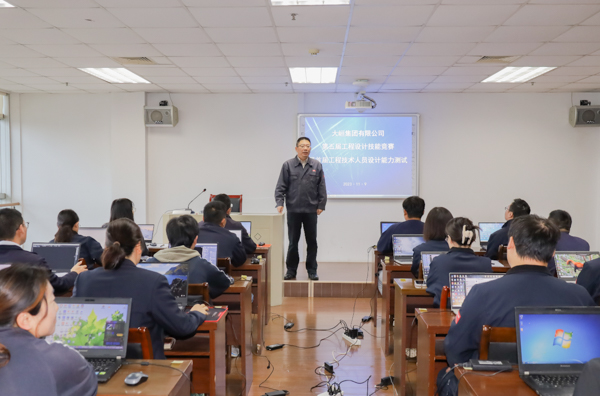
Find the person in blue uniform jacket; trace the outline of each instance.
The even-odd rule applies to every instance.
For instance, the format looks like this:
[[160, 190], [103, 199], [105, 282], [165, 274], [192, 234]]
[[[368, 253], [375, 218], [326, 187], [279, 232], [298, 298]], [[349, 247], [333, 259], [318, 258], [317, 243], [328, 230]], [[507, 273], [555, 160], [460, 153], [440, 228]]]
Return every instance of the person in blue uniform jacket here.
[[94, 269], [97, 265], [101, 265], [101, 257], [103, 249], [99, 242], [88, 236], [83, 236], [78, 234], [79, 228], [79, 218], [75, 211], [68, 209], [59, 212], [57, 220], [58, 231], [55, 235], [55, 238], [50, 241], [50, 243], [80, 243], [79, 258], [85, 260], [87, 265], [88, 269]]
[[[109, 222], [122, 218], [127, 218], [134, 221], [135, 205], [130, 199], [126, 198], [122, 198], [113, 200], [110, 211], [110, 217]], [[142, 256], [149, 256], [149, 251], [144, 240], [142, 240]], [[106, 222], [101, 228], [105, 228], [109, 225]]]
[[598, 305], [600, 305], [600, 258], [585, 262], [582, 269], [577, 278], [576, 284], [583, 286]]
[[429, 275], [427, 279], [427, 292], [434, 295], [434, 306], [439, 307], [442, 290], [444, 286], [449, 286], [449, 274], [452, 272], [471, 272], [492, 273], [492, 267], [490, 258], [477, 256], [470, 247], [476, 238], [476, 231], [479, 229], [468, 218], [459, 217], [449, 221], [446, 227], [447, 243], [450, 248], [449, 252], [433, 259], [430, 265]]
[[[552, 276], [546, 265], [553, 254], [560, 235], [559, 229], [548, 220], [534, 215], [526, 215], [514, 219], [509, 231], [509, 240], [507, 250], [508, 261], [511, 268], [502, 278], [474, 286], [466, 297], [462, 306], [452, 323], [444, 343], [448, 363], [450, 367], [477, 358], [482, 328], [483, 324], [495, 327], [515, 327], [515, 319], [514, 308], [518, 306], [595, 306], [595, 303], [583, 287], [565, 282]], [[438, 376], [438, 388], [442, 396], [457, 394], [458, 382], [451, 369], [443, 369]]]
[[518, 217], [530, 214], [530, 207], [527, 202], [517, 197], [509, 206], [505, 208], [505, 223], [500, 230], [498, 230], [491, 234], [489, 238], [486, 252], [486, 256], [493, 260], [498, 260], [498, 250], [501, 245], [507, 246], [508, 242], [508, 235], [511, 224], [514, 219]]
[[222, 271], [200, 256], [199, 252], [194, 249], [198, 236], [198, 223], [191, 215], [185, 215], [173, 218], [167, 223], [166, 230], [167, 235], [171, 248], [160, 250], [151, 258], [146, 261], [148, 263], [156, 262], [167, 263], [184, 263], [188, 265], [188, 284], [196, 284], [208, 282], [210, 298], [215, 298], [222, 294], [233, 282], [233, 278], [231, 278]]
[[240, 230], [242, 233], [242, 244], [247, 254], [251, 254], [255, 252], [257, 245], [248, 234], [247, 230], [240, 222], [233, 220], [230, 216], [232, 208], [231, 200], [228, 195], [224, 194], [218, 194], [212, 200], [221, 202], [228, 208], [226, 212], [226, 224], [224, 228], [227, 230]]
[[[563, 210], [555, 210], [550, 213], [548, 219], [552, 222], [559, 228], [561, 235], [556, 247], [556, 251], [589, 251], [590, 247], [588, 242], [581, 238], [570, 235], [570, 232], [572, 224], [572, 219], [569, 213]], [[556, 272], [554, 256], [549, 263], [548, 268], [554, 273]]]
[[422, 257], [421, 256], [421, 252], [433, 252], [448, 251], [449, 247], [446, 241], [446, 226], [453, 217], [450, 211], [442, 207], [435, 207], [429, 211], [423, 229], [423, 235], [425, 242], [417, 246], [413, 250], [413, 258], [411, 270], [416, 279], [419, 277], [419, 269]]
[[48, 278], [53, 288], [55, 293], [60, 294], [66, 292], [72, 288], [77, 277], [82, 272], [87, 271], [87, 267], [81, 262], [72, 267], [70, 272], [63, 276], [59, 277], [51, 271], [45, 259], [35, 253], [23, 250], [21, 247], [26, 241], [27, 237], [28, 224], [25, 223], [21, 214], [18, 210], [9, 208], [0, 209], [0, 264], [6, 264], [23, 263], [43, 267], [47, 272]]
[[392, 225], [381, 235], [377, 245], [377, 250], [383, 254], [389, 254], [393, 252], [392, 236], [396, 234], [423, 234], [424, 224], [421, 220], [425, 209], [425, 201], [421, 198], [417, 196], [412, 196], [405, 199], [402, 204], [404, 212], [405, 221]]
[[143, 237], [141, 230], [132, 220], [123, 218], [109, 222], [106, 234], [106, 247], [102, 256], [103, 267], [87, 272], [78, 277], [73, 292], [73, 297], [100, 297], [111, 298], [116, 297], [132, 299], [130, 328], [145, 327], [149, 329], [155, 359], [164, 359], [164, 336], [168, 335], [177, 338], [183, 338], [191, 335], [205, 321], [208, 310], [206, 306], [197, 304], [193, 306], [190, 312], [186, 313], [179, 308], [170, 288], [168, 281], [164, 275], [137, 267], [142, 254], [141, 244]]
[[238, 237], [224, 228], [226, 223], [226, 213], [227, 209], [223, 203], [218, 201], [212, 201], [205, 206], [203, 212], [203, 221], [198, 228], [198, 243], [217, 243], [217, 258], [230, 258], [232, 266], [238, 267], [244, 264], [247, 259], [246, 253]]
[[54, 334], [57, 317], [58, 307], [55, 301], [52, 287], [47, 279], [47, 273], [45, 269], [24, 264], [15, 264], [0, 271], [0, 395], [89, 396], [96, 395], [98, 386], [96, 376], [92, 366], [76, 351], [60, 343], [46, 341], [42, 338]]

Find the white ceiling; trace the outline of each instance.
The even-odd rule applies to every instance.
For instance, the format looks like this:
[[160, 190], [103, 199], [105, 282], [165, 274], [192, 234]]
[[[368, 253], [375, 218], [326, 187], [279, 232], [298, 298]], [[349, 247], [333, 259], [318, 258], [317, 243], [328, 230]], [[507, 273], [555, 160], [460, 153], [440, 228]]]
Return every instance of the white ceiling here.
[[[8, 0], [16, 8], [0, 8], [0, 90], [19, 93], [112, 92], [136, 91], [157, 92], [355, 92], [360, 89], [351, 83], [358, 79], [369, 79], [368, 92], [559, 92], [600, 90], [600, 0], [355, 0], [348, 6], [310, 6], [272, 7], [268, 0]], [[482, 80], [506, 66], [502, 64], [476, 63], [483, 56], [518, 56], [511, 66], [553, 66], [558, 68], [525, 84], [481, 84]], [[110, 84], [79, 71], [77, 67], [122, 67], [111, 57], [142, 57], [151, 58], [158, 66], [126, 66], [153, 84]], [[288, 67], [340, 67], [336, 84], [291, 84]], [[310, 56], [309, 49], [320, 49], [319, 56]]]

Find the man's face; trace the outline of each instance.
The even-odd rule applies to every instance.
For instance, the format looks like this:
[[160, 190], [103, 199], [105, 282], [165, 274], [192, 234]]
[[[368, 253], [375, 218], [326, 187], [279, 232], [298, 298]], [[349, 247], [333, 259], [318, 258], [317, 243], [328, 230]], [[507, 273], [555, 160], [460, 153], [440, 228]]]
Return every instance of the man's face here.
[[299, 158], [303, 161], [305, 161], [309, 156], [311, 149], [310, 142], [307, 140], [303, 140], [299, 141], [295, 149]]
[[510, 206], [509, 206], [505, 208], [505, 220], [508, 221], [514, 218], [514, 216], [513, 212], [510, 211]]

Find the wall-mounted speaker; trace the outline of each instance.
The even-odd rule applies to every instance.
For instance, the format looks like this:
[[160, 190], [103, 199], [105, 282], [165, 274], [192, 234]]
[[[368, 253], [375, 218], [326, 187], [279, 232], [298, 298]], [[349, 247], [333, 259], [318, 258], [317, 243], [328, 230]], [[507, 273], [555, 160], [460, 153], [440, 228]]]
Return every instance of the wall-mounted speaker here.
[[573, 127], [577, 127], [600, 126], [600, 106], [571, 106], [569, 114], [569, 122]]
[[171, 127], [175, 126], [178, 122], [178, 109], [174, 106], [167, 106], [153, 107], [145, 106], [145, 123], [147, 127]]

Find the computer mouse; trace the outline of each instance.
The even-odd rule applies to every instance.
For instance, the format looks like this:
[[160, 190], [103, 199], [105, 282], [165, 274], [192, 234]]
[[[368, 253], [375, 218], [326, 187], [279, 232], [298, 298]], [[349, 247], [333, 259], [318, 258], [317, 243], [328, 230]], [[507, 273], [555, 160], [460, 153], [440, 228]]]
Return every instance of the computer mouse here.
[[259, 244], [259, 246], [263, 246], [266, 244], [263, 242], [259, 242], [258, 246]]
[[129, 374], [124, 381], [125, 384], [129, 386], [135, 386], [140, 384], [148, 380], [148, 375], [142, 372], [136, 372]]

